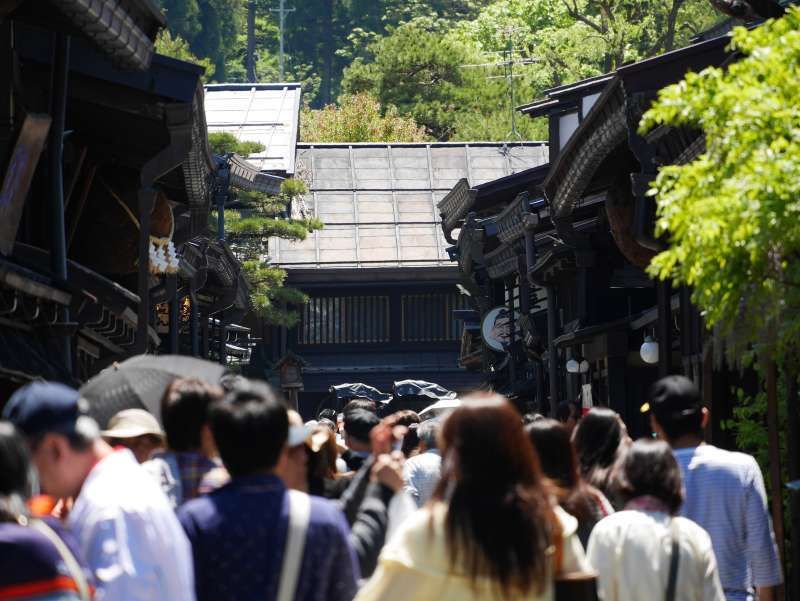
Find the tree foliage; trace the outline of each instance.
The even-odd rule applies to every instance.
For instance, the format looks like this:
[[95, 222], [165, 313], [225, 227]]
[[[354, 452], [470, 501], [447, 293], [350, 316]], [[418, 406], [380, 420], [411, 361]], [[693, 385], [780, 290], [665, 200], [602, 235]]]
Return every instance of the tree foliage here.
[[368, 94], [363, 92], [352, 95], [346, 95], [340, 98], [339, 106], [329, 105], [319, 110], [303, 109], [300, 119], [300, 139], [309, 142], [418, 142], [426, 140], [425, 130], [416, 123], [412, 117], [399, 116], [397, 108], [390, 106], [383, 112], [378, 101]]
[[662, 124], [699, 128], [705, 134], [706, 151], [690, 164], [662, 167], [651, 191], [658, 204], [657, 232], [669, 236], [670, 247], [655, 257], [649, 273], [692, 286], [694, 300], [703, 311], [707, 323], [732, 336], [743, 347], [749, 345], [773, 357], [793, 348], [800, 332], [800, 218], [800, 113], [796, 108], [800, 92], [800, 9], [792, 8], [785, 17], [751, 31], [740, 28], [734, 32], [732, 46], [745, 57], [726, 69], [709, 68], [663, 90], [656, 105], [643, 116], [642, 132]]
[[165, 29], [160, 32], [155, 42], [155, 51], [159, 54], [196, 64], [204, 68], [205, 72], [202, 79], [206, 81], [212, 78], [215, 70], [213, 62], [206, 58], [201, 58], [192, 53], [187, 42], [178, 34], [172, 35], [169, 30]]
[[263, 151], [266, 147], [259, 142], [239, 140], [236, 136], [228, 132], [209, 132], [208, 137], [209, 145], [213, 153], [222, 156], [233, 153], [237, 154], [244, 157]]
[[288, 179], [283, 182], [279, 196], [268, 196], [257, 192], [236, 190], [233, 200], [239, 208], [225, 210], [225, 236], [234, 253], [242, 262], [242, 268], [252, 288], [251, 301], [254, 312], [268, 323], [290, 327], [294, 326], [299, 318], [295, 308], [307, 302], [307, 297], [298, 290], [283, 286], [287, 275], [284, 270], [269, 263], [269, 247], [271, 239], [279, 238], [293, 240], [304, 240], [308, 234], [324, 226], [318, 219], [304, 217], [292, 218], [292, 203], [307, 191], [301, 180]]

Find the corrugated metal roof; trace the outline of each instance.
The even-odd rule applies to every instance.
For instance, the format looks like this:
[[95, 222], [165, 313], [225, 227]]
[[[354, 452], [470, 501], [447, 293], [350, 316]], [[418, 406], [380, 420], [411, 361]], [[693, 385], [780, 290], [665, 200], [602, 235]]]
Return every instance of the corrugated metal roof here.
[[248, 156], [248, 161], [261, 171], [282, 174], [293, 174], [295, 170], [295, 151], [297, 141], [301, 88], [299, 83], [245, 84], [213, 84], [205, 86], [205, 100], [206, 118], [209, 132], [227, 131], [242, 140], [259, 142], [265, 146], [265, 151]]
[[548, 162], [547, 144], [541, 142], [509, 143], [353, 144], [299, 144], [296, 176], [304, 180], [310, 190], [304, 199], [307, 212], [325, 222], [325, 228], [312, 234], [303, 242], [272, 239], [270, 251], [272, 262], [285, 268], [309, 268], [443, 266], [451, 265], [446, 249], [449, 245], [443, 237], [437, 204], [461, 178], [466, 178], [474, 184], [490, 181]]

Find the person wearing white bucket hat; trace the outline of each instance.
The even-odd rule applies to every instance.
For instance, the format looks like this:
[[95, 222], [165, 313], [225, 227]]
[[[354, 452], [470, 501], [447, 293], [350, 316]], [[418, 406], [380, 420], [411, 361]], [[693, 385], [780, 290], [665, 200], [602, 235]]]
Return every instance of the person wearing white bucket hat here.
[[152, 454], [165, 447], [165, 435], [155, 416], [143, 409], [126, 409], [116, 414], [109, 420], [107, 429], [102, 431], [101, 434], [111, 446], [123, 446], [131, 450], [140, 464], [150, 459]]

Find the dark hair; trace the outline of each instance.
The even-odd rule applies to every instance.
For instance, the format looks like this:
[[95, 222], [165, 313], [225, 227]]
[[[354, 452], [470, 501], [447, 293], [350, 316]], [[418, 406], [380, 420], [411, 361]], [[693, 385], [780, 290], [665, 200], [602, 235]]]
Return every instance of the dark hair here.
[[580, 475], [576, 454], [570, 439], [570, 432], [563, 424], [553, 419], [542, 418], [525, 426], [525, 430], [538, 455], [543, 473], [558, 487], [559, 504], [569, 513], [581, 521], [593, 519], [596, 503]]
[[362, 409], [357, 408], [345, 413], [344, 420], [344, 427], [347, 434], [351, 437], [362, 442], [369, 442], [371, 430], [379, 424], [380, 420], [375, 413]]
[[10, 422], [2, 421], [0, 425], [0, 522], [16, 521], [19, 514], [25, 512], [24, 500], [29, 494], [30, 458], [24, 438]]
[[282, 401], [268, 386], [234, 389], [221, 400], [214, 403], [209, 409], [209, 420], [211, 429], [223, 463], [232, 476], [237, 477], [271, 469], [276, 465], [288, 436], [288, 413]]
[[547, 573], [546, 553], [552, 542], [562, 535], [560, 524], [549, 501], [550, 490], [543, 478], [536, 454], [522, 427], [520, 416], [508, 401], [498, 395], [476, 395], [465, 398], [463, 404], [448, 416], [443, 424], [440, 440], [443, 459], [441, 479], [433, 494], [433, 500], [448, 503], [445, 526], [447, 546], [451, 566], [461, 565], [474, 580], [484, 575], [490, 577], [505, 597], [512, 598], [533, 590], [542, 591]]
[[571, 417], [575, 417], [576, 419], [580, 416], [577, 403], [573, 401], [566, 401], [559, 403], [556, 409], [556, 418], [562, 423], [567, 421]]
[[161, 415], [168, 446], [172, 451], [191, 451], [198, 450], [201, 446], [201, 434], [203, 426], [208, 422], [208, 408], [214, 402], [222, 398], [223, 389], [195, 378], [178, 378], [169, 385], [162, 401]]
[[668, 439], [673, 441], [684, 436], [689, 435], [703, 437], [703, 430], [702, 423], [703, 415], [700, 411], [686, 415], [672, 414], [661, 414], [653, 410], [654, 417]]
[[589, 484], [598, 488], [609, 496], [612, 472], [621, 452], [621, 447], [625, 433], [618, 414], [610, 409], [602, 407], [594, 407], [578, 423], [573, 434], [573, 442], [578, 458], [581, 475]]
[[683, 501], [682, 480], [680, 469], [669, 445], [663, 441], [645, 438], [635, 441], [628, 450], [619, 475], [619, 489], [621, 497], [626, 502], [636, 497], [647, 495], [653, 496], [665, 503], [671, 515], [677, 514]]
[[345, 415], [349, 412], [360, 409], [368, 411], [377, 414], [377, 407], [375, 402], [371, 400], [362, 398], [358, 398], [350, 401], [345, 405], [342, 411]]
[[419, 445], [418, 429], [419, 425], [411, 423], [408, 427], [406, 434], [404, 436], [401, 447], [401, 451], [406, 458], [410, 457], [411, 453], [417, 449]]
[[422, 421], [419, 416], [415, 411], [411, 410], [401, 410], [392, 414], [390, 417], [394, 417], [396, 421], [396, 425], [404, 426], [408, 427], [412, 424], [418, 424]]

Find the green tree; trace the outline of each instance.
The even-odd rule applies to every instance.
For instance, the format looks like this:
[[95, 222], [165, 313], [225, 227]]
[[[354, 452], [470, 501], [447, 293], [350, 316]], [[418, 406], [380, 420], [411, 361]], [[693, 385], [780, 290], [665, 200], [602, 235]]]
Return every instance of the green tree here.
[[[507, 81], [502, 79], [503, 67], [491, 67], [500, 59], [483, 51], [477, 43], [458, 30], [442, 31], [425, 19], [417, 19], [399, 26], [388, 35], [368, 44], [366, 57], [358, 57], [345, 72], [343, 86], [346, 93], [367, 92], [375, 96], [383, 106], [396, 106], [400, 113], [409, 115], [438, 140], [506, 139], [511, 137], [511, 118], [512, 104]], [[544, 133], [539, 125], [525, 119], [517, 119], [517, 127], [522, 138], [541, 137]], [[529, 89], [525, 78], [513, 80], [516, 90]]]
[[157, 53], [181, 60], [201, 65], [205, 70], [202, 80], [206, 81], [212, 78], [214, 73], [214, 66], [211, 60], [204, 58], [199, 58], [190, 51], [189, 44], [182, 38], [178, 35], [172, 36], [168, 29], [164, 29], [159, 33], [155, 43], [155, 49]]
[[167, 19], [169, 29], [174, 36], [182, 38], [185, 40], [193, 40], [197, 36], [201, 29], [200, 8], [197, 0], [158, 0], [158, 3], [164, 12]]
[[208, 135], [209, 146], [213, 153], [222, 156], [227, 154], [234, 153], [244, 157], [263, 151], [266, 147], [259, 142], [239, 140], [236, 136], [228, 132], [210, 132]]
[[735, 29], [731, 46], [745, 57], [727, 68], [709, 68], [661, 91], [658, 102], [645, 115], [640, 128], [643, 132], [662, 124], [703, 130], [707, 150], [689, 164], [662, 167], [651, 191], [658, 205], [657, 233], [669, 236], [669, 248], [654, 258], [649, 273], [692, 286], [694, 302], [704, 311], [706, 323], [737, 341], [740, 348], [753, 348], [763, 356], [774, 358], [794, 352], [800, 332], [800, 169], [800, 112], [796, 109], [800, 91], [800, 9], [792, 7], [784, 17], [751, 31]]
[[368, 94], [363, 92], [353, 95], [345, 95], [340, 98], [339, 105], [330, 105], [318, 110], [304, 108], [300, 117], [300, 137], [302, 141], [311, 142], [418, 142], [426, 140], [425, 130], [417, 125], [412, 117], [402, 117], [392, 105], [382, 112], [380, 103]]
[[298, 321], [297, 307], [307, 302], [307, 296], [298, 290], [284, 285], [287, 274], [284, 270], [269, 263], [269, 243], [277, 238], [292, 240], [304, 240], [308, 234], [324, 226], [318, 219], [305, 217], [293, 218], [286, 216], [298, 211], [292, 205], [307, 190], [301, 180], [288, 179], [283, 182], [280, 195], [274, 196], [234, 189], [234, 199], [239, 209], [225, 209], [225, 236], [234, 253], [242, 262], [242, 268], [252, 288], [251, 297], [254, 312], [270, 324], [293, 327]]

